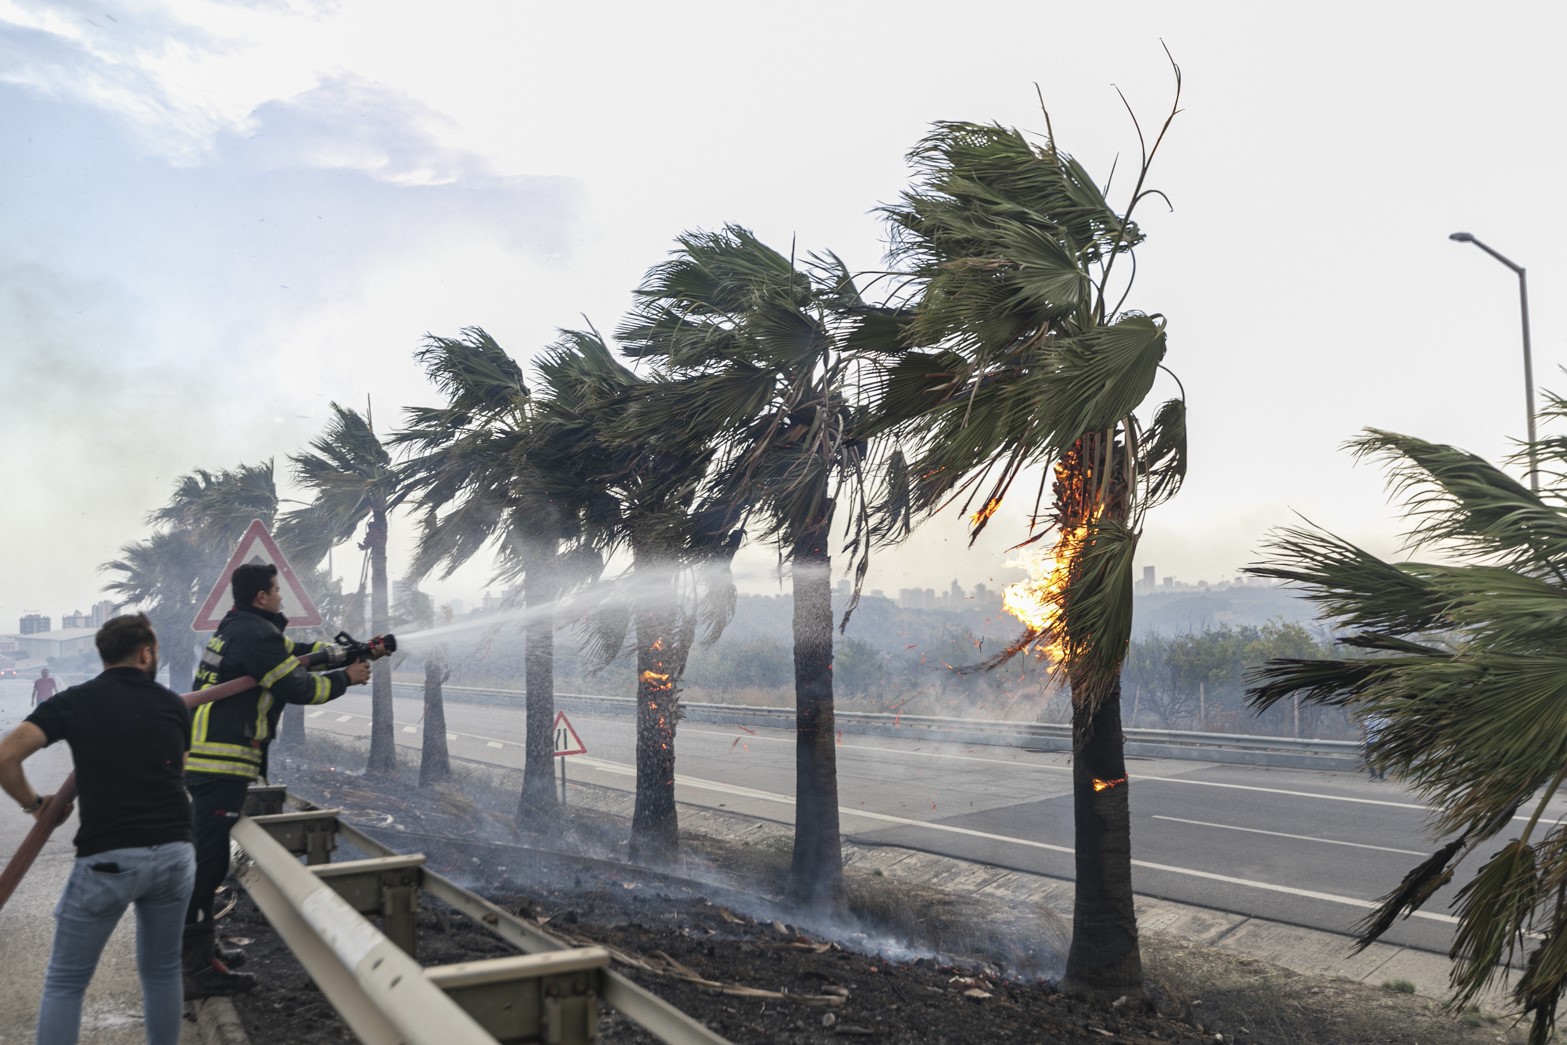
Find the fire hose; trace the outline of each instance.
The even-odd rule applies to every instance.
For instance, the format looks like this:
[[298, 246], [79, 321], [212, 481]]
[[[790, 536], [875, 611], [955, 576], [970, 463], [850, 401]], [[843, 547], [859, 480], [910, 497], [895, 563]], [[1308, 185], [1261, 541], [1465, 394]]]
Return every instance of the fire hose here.
[[[44, 806], [31, 829], [0, 874], [0, 910], [3, 908], [53, 832], [66, 819], [77, 792], [74, 770], [66, 778]], [[397, 645], [394, 635], [377, 636], [362, 644], [341, 631], [331, 644], [297, 659], [307, 669], [322, 667], [340, 667], [361, 659], [373, 660], [396, 651]], [[182, 698], [189, 710], [257, 687], [257, 681], [248, 675], [207, 688], [183, 694]]]

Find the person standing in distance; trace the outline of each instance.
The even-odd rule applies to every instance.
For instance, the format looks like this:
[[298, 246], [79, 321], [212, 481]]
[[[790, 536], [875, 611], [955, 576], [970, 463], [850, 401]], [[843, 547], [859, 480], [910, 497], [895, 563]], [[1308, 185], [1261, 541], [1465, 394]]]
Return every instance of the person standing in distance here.
[[26, 720], [0, 739], [0, 788], [38, 818], [48, 797], [36, 793], [22, 770], [23, 760], [42, 748], [64, 738], [72, 753], [80, 803], [80, 827], [75, 837], [76, 859], [55, 911], [56, 927], [40, 1006], [36, 1040], [39, 1045], [74, 1045], [79, 1037], [83, 996], [107, 941], [129, 905], [137, 910], [136, 954], [142, 987], [146, 1041], [151, 1045], [178, 1045], [182, 1022], [181, 927], [194, 882], [195, 856], [190, 802], [185, 792], [183, 769], [191, 731], [191, 715], [180, 696], [154, 681], [158, 664], [156, 635], [145, 614], [113, 617], [97, 632], [96, 643], [104, 668], [100, 675], [42, 702]]
[[32, 703], [34, 707], [49, 700], [55, 695], [59, 681], [52, 677], [48, 668], [44, 667], [40, 672], [40, 677], [33, 682], [32, 693]]
[[310, 673], [297, 658], [322, 646], [295, 642], [284, 635], [286, 625], [276, 565], [249, 563], [236, 568], [230, 580], [234, 603], [205, 648], [192, 687], [199, 691], [246, 675], [258, 681], [257, 686], [195, 709], [186, 781], [194, 809], [197, 866], [195, 886], [185, 918], [183, 945], [186, 996], [192, 998], [243, 993], [255, 987], [255, 977], [230, 970], [244, 962], [244, 951], [217, 940], [213, 918], [215, 895], [230, 869], [229, 835], [242, 810], [249, 785], [267, 773], [267, 752], [285, 704], [321, 704], [343, 695], [350, 685], [363, 685], [370, 677], [370, 664], [360, 661], [330, 672]]

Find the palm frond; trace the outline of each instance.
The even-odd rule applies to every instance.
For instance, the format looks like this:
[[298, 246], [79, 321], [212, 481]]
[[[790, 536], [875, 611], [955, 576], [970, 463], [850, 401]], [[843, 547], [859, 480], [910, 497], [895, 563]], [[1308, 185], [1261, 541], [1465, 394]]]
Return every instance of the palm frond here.
[[1350, 629], [1419, 634], [1452, 626], [1446, 614], [1448, 599], [1413, 566], [1390, 564], [1354, 544], [1314, 526], [1310, 528], [1284, 527], [1271, 533], [1267, 544], [1268, 560], [1243, 568], [1244, 573], [1285, 581], [1300, 588], [1303, 597], [1317, 604], [1322, 614]]
[[1516, 569], [1553, 572], [1563, 581], [1558, 565], [1567, 557], [1567, 516], [1546, 504], [1526, 487], [1476, 455], [1450, 447], [1378, 429], [1367, 429], [1364, 435], [1348, 444], [1358, 458], [1374, 458], [1389, 463], [1393, 494], [1404, 500], [1406, 513], [1413, 524], [1406, 537], [1412, 546], [1447, 543], [1459, 552], [1491, 560]]

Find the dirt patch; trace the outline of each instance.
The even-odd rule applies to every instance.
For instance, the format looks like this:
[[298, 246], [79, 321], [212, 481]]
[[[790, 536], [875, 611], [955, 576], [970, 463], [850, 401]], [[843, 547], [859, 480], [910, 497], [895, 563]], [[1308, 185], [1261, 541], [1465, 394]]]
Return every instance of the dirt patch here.
[[[686, 865], [675, 873], [654, 872], [618, 863], [627, 827], [622, 818], [574, 806], [567, 826], [547, 839], [529, 839], [512, 828], [506, 789], [486, 796], [489, 782], [475, 775], [455, 787], [421, 793], [407, 777], [371, 783], [316, 763], [293, 767], [287, 778], [293, 792], [335, 808], [391, 846], [427, 853], [432, 867], [569, 943], [608, 946], [620, 971], [734, 1042], [817, 1043], [850, 1039], [887, 1043], [1001, 1042], [1128, 1043], [1254, 1042], [1263, 1045], [1464, 1045], [1525, 1040], [1516, 1026], [1478, 1013], [1449, 1015], [1428, 999], [1340, 980], [1309, 977], [1145, 933], [1143, 944], [1151, 1004], [1096, 1005], [1059, 993], [1049, 975], [1058, 968], [1065, 927], [1046, 912], [1024, 920], [999, 905], [871, 875], [850, 875], [850, 917], [837, 926], [802, 925], [773, 900], [788, 862], [786, 839], [739, 846], [686, 835]], [[238, 1009], [255, 1045], [312, 1045], [355, 1041], [248, 899], [242, 896], [220, 929], [248, 941], [246, 969], [263, 980], [258, 992], [238, 999]], [[426, 966], [513, 953], [509, 945], [428, 897], [419, 918], [417, 959]], [[607, 1009], [599, 1033], [604, 1042], [640, 1042], [656, 1040]]]

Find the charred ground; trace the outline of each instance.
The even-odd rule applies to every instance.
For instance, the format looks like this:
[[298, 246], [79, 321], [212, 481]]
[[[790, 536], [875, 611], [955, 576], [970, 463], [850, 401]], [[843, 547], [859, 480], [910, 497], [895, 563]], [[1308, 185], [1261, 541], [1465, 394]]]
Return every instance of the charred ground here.
[[[432, 867], [569, 943], [607, 946], [619, 970], [735, 1042], [1106, 1042], [1213, 1042], [1432, 1045], [1523, 1040], [1513, 1025], [1479, 1013], [1448, 1015], [1427, 999], [1344, 981], [1307, 977], [1149, 934], [1144, 943], [1151, 1004], [1093, 1005], [1057, 991], [1052, 979], [1067, 928], [1049, 911], [1028, 915], [885, 877], [849, 874], [851, 919], [835, 926], [802, 926], [776, 902], [788, 862], [787, 833], [775, 826], [752, 845], [687, 835], [685, 865], [666, 874], [619, 861], [628, 824], [600, 807], [620, 800], [615, 793], [574, 792], [566, 828], [546, 839], [522, 836], [510, 825], [504, 786], [491, 813], [481, 797], [494, 781], [477, 772], [456, 787], [420, 792], [407, 774], [375, 783], [331, 769], [316, 749], [317, 761], [294, 764], [286, 777], [294, 793], [344, 811], [346, 817], [400, 850], [426, 852]], [[242, 895], [222, 926], [225, 934], [248, 940], [249, 964], [264, 986], [237, 1006], [254, 1045], [314, 1045], [355, 1040], [249, 901]], [[419, 924], [419, 959], [425, 966], [512, 953], [509, 945], [436, 902], [426, 900]], [[618, 1043], [656, 1040], [606, 1009], [600, 1038]]]

